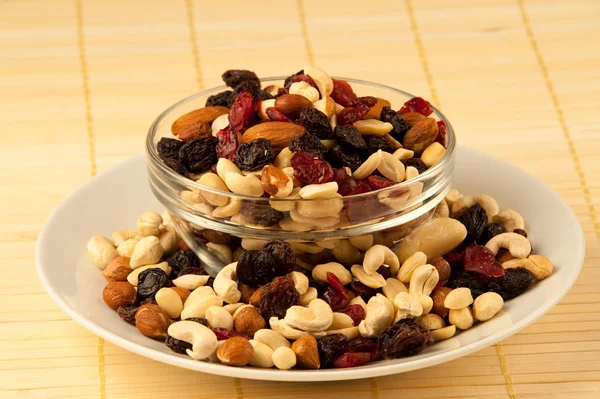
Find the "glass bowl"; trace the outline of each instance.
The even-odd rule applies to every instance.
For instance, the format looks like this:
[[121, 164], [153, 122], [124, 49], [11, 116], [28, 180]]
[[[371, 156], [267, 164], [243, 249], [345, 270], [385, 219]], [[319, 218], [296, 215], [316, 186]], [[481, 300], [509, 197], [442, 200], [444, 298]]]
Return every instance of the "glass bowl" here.
[[[446, 152], [439, 162], [421, 174], [411, 179], [386, 188], [357, 195], [331, 197], [323, 199], [290, 199], [255, 197], [232, 193], [205, 186], [178, 174], [165, 165], [158, 155], [156, 144], [163, 137], [174, 137], [171, 132], [171, 124], [183, 114], [205, 106], [206, 98], [228, 88], [220, 86], [190, 96], [173, 105], [161, 113], [149, 129], [146, 144], [150, 187], [155, 196], [168, 210], [183, 239], [205, 260], [211, 254], [206, 249], [202, 231], [206, 229], [242, 238], [242, 248], [252, 249], [271, 239], [283, 239], [291, 243], [298, 243], [295, 249], [300, 253], [308, 251], [320, 254], [319, 247], [330, 251], [341, 242], [354, 237], [373, 236], [372, 243], [392, 246], [423, 221], [428, 219], [449, 190], [454, 169], [456, 141], [453, 129], [447, 118], [435, 108], [431, 117], [444, 121], [447, 127]], [[372, 96], [386, 99], [391, 102], [392, 109], [398, 109], [414, 95], [384, 85], [352, 79], [340, 78], [349, 82], [358, 96]], [[274, 84], [283, 85], [284, 77], [261, 79], [263, 86]], [[299, 243], [311, 243], [310, 248]]]

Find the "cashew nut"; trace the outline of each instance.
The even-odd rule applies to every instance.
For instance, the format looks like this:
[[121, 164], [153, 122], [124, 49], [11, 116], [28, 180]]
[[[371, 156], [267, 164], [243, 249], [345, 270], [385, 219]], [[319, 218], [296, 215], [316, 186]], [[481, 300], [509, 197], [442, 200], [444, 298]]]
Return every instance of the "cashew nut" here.
[[160, 232], [159, 228], [162, 224], [163, 220], [161, 216], [155, 212], [146, 212], [141, 215], [138, 219], [137, 224], [137, 228], [143, 236], [158, 236]]
[[439, 342], [450, 338], [454, 336], [456, 332], [456, 326], [454, 325], [450, 325], [445, 327], [431, 331], [432, 338], [433, 338], [435, 342]]
[[183, 321], [175, 322], [168, 327], [168, 335], [176, 339], [193, 344], [192, 345], [192, 349], [186, 349], [187, 354], [196, 360], [203, 360], [214, 354], [217, 348], [217, 337], [210, 329], [202, 324], [192, 321]]
[[127, 277], [128, 282], [133, 285], [137, 287], [138, 283], [138, 278], [140, 274], [144, 271], [148, 269], [154, 268], [158, 268], [164, 271], [168, 276], [172, 270], [170, 266], [169, 266], [167, 262], [163, 262], [156, 264], [148, 265], [136, 268], [132, 272], [131, 271]]
[[206, 275], [185, 274], [178, 277], [172, 281], [176, 287], [185, 288], [189, 290], [194, 290], [199, 287], [204, 286], [209, 280], [210, 276]]
[[447, 149], [443, 145], [438, 142], [434, 142], [427, 147], [421, 154], [421, 159], [426, 166], [430, 168], [439, 162], [444, 155]]
[[433, 217], [435, 218], [442, 217], [449, 217], [450, 212], [449, 209], [448, 205], [445, 199], [443, 199], [438, 205], [435, 210]]
[[205, 317], [212, 329], [213, 328], [224, 328], [229, 330], [233, 329], [234, 322], [232, 316], [227, 310], [220, 306], [210, 306], [205, 313]]
[[394, 304], [398, 309], [398, 313], [395, 315], [401, 320], [407, 318], [412, 318], [421, 316], [423, 313], [423, 307], [418, 297], [407, 292], [401, 292], [394, 298]]
[[293, 306], [288, 309], [284, 318], [284, 322], [293, 328], [296, 328], [303, 331], [316, 332], [327, 331], [333, 320], [333, 312], [329, 304], [321, 299], [317, 298], [310, 302], [307, 307], [297, 306]]
[[[209, 307], [214, 306], [223, 306], [223, 299], [215, 295], [205, 295], [192, 297], [193, 292], [188, 298], [184, 304], [184, 308], [181, 314], [181, 318], [182, 320], [194, 317], [205, 318], [206, 311]], [[204, 288], [203, 286], [198, 289]]]
[[458, 190], [453, 188], [454, 189], [450, 189], [448, 193], [446, 194], [445, 199], [449, 207], [452, 208], [452, 207], [457, 200], [463, 196]]
[[327, 273], [329, 272], [335, 275], [340, 281], [344, 285], [348, 285], [352, 280], [352, 276], [350, 272], [342, 265], [338, 263], [334, 262], [329, 262], [329, 263], [317, 265], [312, 271], [312, 277], [318, 281], [327, 282]]
[[449, 309], [449, 320], [451, 324], [462, 330], [468, 329], [472, 326], [474, 322], [474, 318], [470, 308], [466, 307], [461, 309]]
[[352, 327], [354, 326], [354, 322], [352, 318], [344, 313], [337, 312], [333, 312], [333, 320], [331, 324], [328, 328], [328, 330], [337, 330]]
[[119, 254], [109, 239], [101, 236], [94, 236], [88, 241], [87, 245], [87, 249], [90, 256], [95, 265], [102, 270], [105, 269], [112, 259], [116, 258]]
[[349, 238], [349, 242], [356, 248], [363, 251], [366, 251], [373, 246], [373, 244], [374, 238], [372, 234], [368, 234], [364, 235], [351, 237]]
[[[272, 355], [272, 361], [277, 368], [281, 370], [288, 370], [295, 366], [297, 361], [295, 352], [291, 348], [287, 347], [280, 347], [275, 349]], [[311, 87], [312, 89], [316, 91], [317, 90]]]
[[328, 96], [332, 93], [333, 89], [333, 82], [332, 78], [320, 69], [312, 67], [305, 67], [303, 70], [306, 75], [310, 76], [317, 86], [322, 97]]
[[251, 174], [245, 176], [231, 171], [227, 171], [226, 174], [225, 183], [227, 186], [233, 193], [257, 197], [261, 197], [264, 192], [260, 179], [255, 175]]
[[494, 216], [498, 214], [499, 208], [497, 203], [494, 198], [488, 195], [483, 194], [476, 196], [461, 196], [453, 203], [452, 208], [452, 214], [456, 215], [473, 206], [477, 204], [481, 205], [484, 209], [488, 218], [488, 222], [492, 222]]
[[224, 267], [217, 275], [213, 283], [213, 288], [216, 294], [222, 298], [226, 303], [235, 303], [239, 301], [241, 297], [241, 293], [238, 289], [238, 283], [234, 280], [237, 266], [237, 261]]
[[305, 306], [307, 306], [312, 300], [317, 298], [318, 296], [318, 292], [316, 288], [314, 287], [308, 287], [307, 291], [303, 294], [301, 295], [300, 300], [300, 305]]
[[369, 287], [377, 289], [385, 286], [386, 282], [382, 275], [376, 272], [371, 274], [372, 275], [367, 274], [362, 265], [353, 265], [351, 268], [351, 274], [363, 284]]
[[240, 212], [242, 203], [239, 199], [235, 198], [231, 198], [227, 204], [223, 206], [219, 206], [212, 211], [212, 217], [223, 218], [231, 217]]
[[377, 336], [392, 324], [394, 317], [394, 305], [386, 297], [381, 294], [377, 294], [370, 298], [367, 304], [366, 315], [365, 319], [360, 322], [359, 327], [359, 331], [362, 337], [372, 338]]
[[134, 250], [131, 257], [130, 264], [132, 269], [147, 265], [154, 264], [160, 261], [164, 253], [163, 249], [158, 238], [154, 236], [146, 236], [139, 241]]
[[450, 309], [461, 309], [467, 307], [473, 303], [473, 298], [470, 289], [465, 287], [461, 287], [459, 288], [454, 288], [451, 292], [447, 294], [444, 300], [444, 307]]
[[295, 94], [300, 95], [308, 99], [312, 103], [318, 101], [320, 96], [318, 90], [306, 82], [301, 81], [292, 83], [289, 89], [289, 94]]
[[486, 292], [476, 298], [473, 304], [472, 308], [474, 317], [478, 320], [482, 321], [486, 321], [492, 318], [502, 309], [504, 302], [502, 297], [498, 294], [494, 292]]
[[389, 266], [390, 272], [393, 276], [399, 271], [399, 260], [392, 250], [385, 246], [381, 245], [375, 245], [367, 250], [364, 257], [363, 266], [366, 273], [370, 275], [374, 273], [384, 264]]
[[296, 271], [289, 272], [287, 276], [294, 284], [295, 289], [300, 295], [304, 295], [307, 291], [309, 287], [309, 281], [308, 277], [304, 274]]
[[291, 161], [292, 156], [293, 158], [293, 152], [288, 148], [290, 147], [284, 147], [279, 153], [274, 160], [273, 163], [274, 166], [280, 169], [283, 169], [287, 167], [291, 167], [292, 166]]
[[310, 224], [300, 223], [295, 221], [289, 217], [286, 217], [279, 221], [279, 226], [282, 230], [286, 231], [299, 232], [311, 231], [314, 227]]
[[325, 114], [330, 119], [330, 123], [333, 129], [337, 123], [335, 112], [336, 105], [333, 99], [329, 96], [323, 96], [320, 100], [313, 102], [313, 108], [317, 109]]
[[305, 331], [302, 331], [294, 328], [285, 323], [284, 320], [280, 320], [276, 317], [271, 317], [269, 320], [269, 324], [272, 330], [278, 332], [288, 339], [292, 340], [296, 340], [303, 336], [309, 334]]
[[290, 342], [280, 333], [271, 329], [261, 329], [256, 331], [254, 335], [254, 339], [268, 345], [271, 349], [275, 350], [280, 347], [291, 347]]
[[267, 345], [259, 341], [255, 340], [249, 340], [250, 343], [254, 349], [254, 352], [249, 364], [256, 367], [266, 368], [270, 368], [274, 365], [272, 357], [274, 351]]
[[416, 268], [412, 274], [409, 286], [409, 293], [416, 296], [429, 296], [439, 281], [439, 274], [436, 268], [430, 264], [426, 264]]
[[164, 253], [169, 255], [174, 252], [177, 246], [178, 236], [175, 229], [172, 225], [162, 225], [162, 229], [158, 237], [160, 245], [163, 249]]
[[117, 230], [112, 233], [112, 239], [115, 247], [117, 247], [124, 243], [126, 241], [130, 239], [135, 239], [139, 240], [144, 237], [140, 234], [134, 231], [126, 230]]
[[341, 334], [345, 335], [347, 340], [350, 341], [356, 338], [360, 335], [359, 327], [357, 326], [353, 326], [344, 328], [341, 329], [329, 330], [325, 332], [325, 335]]
[[159, 290], [155, 295], [156, 302], [160, 308], [164, 310], [171, 319], [175, 319], [179, 317], [183, 308], [183, 303], [181, 298], [173, 289], [164, 287]]
[[350, 300], [349, 305], [353, 305], [357, 304], [359, 305], [366, 311], [367, 304], [366, 303], [362, 297], [358, 296]]
[[494, 216], [493, 221], [502, 225], [510, 232], [516, 229], [524, 229], [525, 225], [523, 217], [519, 213], [512, 209], [504, 209], [498, 213]]
[[517, 258], [527, 258], [531, 251], [531, 245], [527, 238], [519, 234], [511, 232], [499, 234], [490, 239], [485, 246], [496, 256], [500, 248], [507, 248], [511, 255]]

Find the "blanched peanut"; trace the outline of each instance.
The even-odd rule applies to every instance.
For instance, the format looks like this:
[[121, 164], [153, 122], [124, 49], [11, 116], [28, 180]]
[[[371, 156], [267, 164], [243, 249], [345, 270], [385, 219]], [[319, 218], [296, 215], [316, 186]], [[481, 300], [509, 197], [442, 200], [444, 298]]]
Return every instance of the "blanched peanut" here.
[[333, 312], [333, 321], [329, 327], [328, 330], [337, 330], [354, 326], [354, 320], [344, 313], [337, 312]]
[[254, 347], [254, 353], [251, 360], [249, 364], [256, 367], [266, 368], [270, 368], [274, 365], [272, 357], [274, 351], [267, 345], [259, 341], [255, 340], [249, 340], [250, 344]]
[[210, 306], [205, 313], [205, 317], [212, 328], [224, 328], [229, 330], [233, 330], [233, 317], [227, 310], [220, 306]]
[[356, 127], [361, 134], [362, 135], [370, 135], [383, 136], [388, 133], [393, 129], [393, 125], [387, 122], [383, 122], [375, 119], [368, 119], [366, 120], [360, 120], [353, 123], [354, 127]]
[[303, 232], [312, 230], [313, 226], [311, 224], [299, 223], [288, 217], [285, 218], [279, 221], [279, 226], [282, 230], [286, 231], [299, 232]]
[[271, 165], [267, 165], [262, 169], [261, 176], [261, 182], [264, 190], [273, 197], [279, 198], [283, 198], [287, 197], [291, 194], [294, 187], [293, 180], [285, 173], [280, 169]]
[[486, 321], [492, 318], [502, 309], [504, 302], [502, 297], [498, 294], [494, 292], [486, 292], [475, 299], [472, 307], [473, 309], [473, 314], [476, 319], [482, 321]]
[[229, 124], [229, 114], [223, 114], [218, 117], [212, 122], [211, 127], [211, 132], [212, 136], [216, 137], [218, 132], [223, 129], [227, 127]]
[[366, 251], [373, 246], [373, 241], [374, 239], [372, 234], [367, 234], [365, 235], [357, 236], [349, 238], [349, 242], [356, 248], [363, 251]]
[[290, 242], [289, 245], [293, 248], [296, 253], [305, 253], [316, 254], [321, 252], [325, 249], [324, 248], [314, 243], [310, 242]]
[[439, 342], [450, 338], [454, 336], [456, 332], [456, 326], [454, 325], [450, 325], [443, 328], [431, 331], [432, 338], [433, 338], [435, 342]]
[[[288, 212], [296, 208], [296, 202], [292, 201], [285, 201], [281, 199], [271, 199], [269, 202], [272, 208], [281, 212]], [[290, 200], [297, 199], [301, 199], [299, 194], [300, 188], [293, 188], [290, 194], [285, 198]]]
[[431, 313], [423, 316], [418, 319], [420, 326], [428, 330], [437, 330], [445, 327], [445, 323], [443, 318], [436, 314]]
[[254, 335], [254, 339], [268, 345], [271, 349], [275, 350], [280, 347], [291, 347], [290, 342], [282, 335], [278, 332], [271, 329], [261, 329], [256, 331]]
[[382, 159], [377, 169], [382, 175], [395, 182], [402, 182], [405, 178], [405, 168], [404, 164], [391, 154], [387, 152], [382, 152], [381, 155]]
[[157, 263], [162, 258], [164, 251], [158, 238], [154, 236], [146, 236], [138, 242], [132, 254], [130, 264], [131, 268], [134, 269], [143, 266]]
[[414, 151], [403, 148], [398, 148], [392, 155], [399, 160], [402, 161], [408, 160], [414, 156]]
[[397, 276], [398, 280], [404, 283], [408, 283], [415, 269], [420, 266], [425, 265], [427, 261], [427, 256], [422, 252], [416, 252], [409, 257], [409, 258], [405, 260], [400, 269]]
[[100, 236], [94, 236], [88, 241], [87, 245], [87, 249], [90, 256], [95, 265], [101, 269], [105, 269], [112, 259], [116, 258], [119, 254], [111, 242], [107, 238]]
[[261, 249], [265, 246], [268, 241], [267, 240], [248, 238], [242, 238], [241, 245], [243, 249], [248, 250], [257, 250]]
[[234, 172], [228, 171], [226, 174], [225, 184], [233, 193], [257, 197], [261, 197], [264, 191], [261, 183], [259, 178], [252, 174], [245, 176]]
[[334, 248], [332, 249], [332, 253], [337, 260], [342, 263], [345, 264], [361, 263], [362, 259], [361, 252], [351, 244], [349, 240], [341, 240], [339, 244]]
[[284, 147], [279, 153], [274, 160], [273, 163], [274, 166], [280, 169], [285, 169], [283, 168], [291, 167], [291, 159], [293, 155], [293, 152], [288, 148], [290, 147]]
[[446, 295], [444, 302], [444, 307], [451, 309], [461, 309], [467, 307], [473, 303], [473, 298], [471, 294], [471, 289], [464, 287], [459, 287], [461, 288], [456, 288]]
[[173, 280], [172, 279], [173, 284], [177, 287], [184, 288], [190, 290], [194, 290], [199, 287], [203, 286], [207, 283], [210, 276], [206, 275], [185, 274], [180, 276]]
[[408, 290], [404, 284], [398, 280], [394, 278], [386, 278], [386, 285], [382, 289], [385, 296], [392, 302], [393, 302], [397, 295], [402, 292], [408, 292]]
[[242, 171], [238, 168], [236, 164], [226, 158], [219, 158], [216, 168], [217, 173], [221, 180], [225, 182], [227, 172], [233, 172], [241, 175]]
[[[192, 297], [192, 296], [196, 290], [195, 290], [186, 301], [181, 315], [181, 319], [183, 320], [194, 317], [205, 318], [207, 309], [213, 306], [223, 306], [223, 302], [222, 298], [211, 294], [199, 296]], [[199, 289], [206, 288], [204, 287], [200, 287]]]
[[446, 150], [444, 146], [438, 142], [434, 142], [425, 149], [421, 155], [421, 159], [425, 165], [429, 168], [433, 166], [438, 163], [440, 159], [444, 156]]
[[344, 205], [340, 195], [335, 193], [332, 198], [326, 199], [319, 199], [307, 201], [301, 201], [296, 204], [296, 209], [299, 214], [305, 217], [315, 219], [331, 217], [338, 217], [338, 216]]
[[175, 319], [179, 317], [183, 308], [183, 303], [181, 298], [173, 289], [164, 287], [160, 289], [155, 295], [155, 299], [159, 307], [163, 309], [171, 319]]
[[[229, 191], [228, 187], [218, 175], [213, 173], [205, 173], [197, 182], [205, 186], [215, 189], [227, 192]], [[228, 202], [228, 197], [225, 195], [212, 193], [207, 191], [201, 191], [202, 195], [206, 200], [209, 203], [214, 206], [225, 206]]]
[[299, 190], [299, 194], [301, 198], [306, 199], [329, 198], [334, 197], [338, 190], [338, 184], [335, 182], [328, 182], [330, 183], [318, 184], [313, 184], [307, 185], [303, 187]]
[[161, 216], [155, 212], [147, 212], [139, 216], [137, 223], [137, 228], [143, 236], [158, 236], [160, 232], [160, 227], [164, 221]]
[[117, 251], [120, 257], [121, 256], [131, 258], [133, 252], [139, 241], [139, 239], [129, 239], [127, 240], [117, 247]]
[[359, 180], [365, 179], [375, 171], [379, 166], [382, 161], [382, 151], [378, 149], [378, 151], [369, 156], [366, 161], [361, 164], [361, 165], [353, 174], [354, 179]]
[[460, 329], [464, 330], [468, 329], [473, 325], [474, 321], [473, 315], [470, 308], [466, 307], [461, 309], [450, 309], [449, 314], [449, 319], [450, 323]]
[[393, 304], [398, 308], [398, 312], [396, 316], [401, 320], [407, 318], [420, 317], [423, 313], [423, 307], [418, 297], [407, 292], [401, 292], [396, 295]]
[[268, 115], [266, 113], [267, 108], [270, 108], [275, 106], [275, 99], [266, 99], [268, 100], [264, 100], [260, 101], [258, 109], [258, 115], [261, 120], [269, 121], [270, 119]]
[[[276, 367], [281, 370], [288, 370], [296, 365], [296, 354], [291, 350], [293, 349], [283, 346], [278, 348], [273, 352], [272, 356], [272, 360], [275, 366]], [[315, 91], [317, 90], [311, 87]]]
[[352, 280], [352, 276], [350, 272], [342, 265], [338, 263], [332, 262], [327, 263], [318, 265], [313, 269], [312, 274], [313, 279], [324, 282], [327, 282], [327, 273], [331, 273], [335, 275], [340, 281], [344, 285], [349, 284]]
[[312, 300], [317, 298], [318, 294], [318, 292], [316, 288], [312, 287], [308, 287], [307, 291], [300, 297], [300, 304], [303, 306], [307, 306]]
[[382, 275], [376, 272], [370, 275], [365, 272], [363, 266], [359, 265], [353, 265], [351, 268], [351, 274], [363, 284], [369, 287], [377, 289], [385, 286], [386, 282]]
[[[307, 224], [314, 226], [318, 228], [326, 228], [334, 226], [340, 222], [339, 214], [334, 216], [328, 217], [323, 217], [317, 218], [307, 217], [299, 213], [295, 208], [290, 211], [290, 217], [295, 221], [300, 223]], [[333, 198], [336, 200], [338, 198]], [[310, 207], [307, 208], [310, 210]]]

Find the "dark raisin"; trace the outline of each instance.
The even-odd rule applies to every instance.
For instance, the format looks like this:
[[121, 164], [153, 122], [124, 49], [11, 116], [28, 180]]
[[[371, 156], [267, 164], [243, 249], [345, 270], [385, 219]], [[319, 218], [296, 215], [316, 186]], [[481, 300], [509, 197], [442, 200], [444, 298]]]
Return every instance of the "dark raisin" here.
[[332, 129], [328, 117], [322, 112], [315, 108], [308, 108], [301, 112], [299, 120], [300, 125], [304, 126], [308, 133], [312, 134], [323, 140], [328, 139], [332, 134]]
[[444, 286], [450, 288], [456, 288], [465, 287], [470, 289], [473, 299], [484, 293], [490, 290], [488, 288], [488, 283], [487, 279], [475, 273], [472, 273], [460, 270], [455, 270], [457, 271], [452, 271], [449, 280]]
[[168, 285], [169, 281], [168, 275], [161, 269], [155, 268], [151, 268], [143, 271], [138, 275], [137, 298], [141, 301], [148, 299], [154, 299], [154, 295], [162, 288]]
[[344, 168], [333, 169], [334, 174], [333, 179], [338, 185], [338, 193], [343, 196], [350, 195], [356, 186], [356, 182], [352, 176], [350, 176]]
[[389, 268], [383, 265], [379, 267], [376, 272], [380, 274], [384, 279], [387, 279], [391, 277], [391, 273]]
[[300, 82], [305, 82], [307, 83], [316, 89], [318, 89], [318, 88], [313, 79], [309, 76], [305, 74], [303, 70], [301, 70], [295, 74], [292, 75], [285, 79], [284, 84], [284, 89], [286, 93], [288, 92], [290, 87], [293, 83]]
[[512, 233], [514, 233], [524, 236], [526, 239], [528, 236], [527, 232], [523, 229], [516, 229], [512, 231], [514, 232]]
[[253, 94], [249, 91], [245, 90], [240, 92], [235, 98], [232, 103], [228, 118], [231, 125], [237, 132], [242, 132], [253, 124], [257, 120], [256, 112], [260, 101], [255, 101]]
[[258, 307], [261, 314], [267, 321], [272, 317], [284, 318], [287, 310], [291, 307], [299, 304], [300, 296], [293, 283], [288, 277], [276, 277], [272, 282], [260, 288], [260, 298]]
[[330, 96], [337, 103], [345, 107], [349, 106], [355, 102], [357, 98], [357, 96], [353, 91], [349, 83], [343, 80], [332, 79], [333, 81], [333, 90]]
[[275, 99], [275, 96], [272, 95], [264, 90], [261, 90], [259, 93], [257, 98], [263, 101], [265, 100], [274, 99]]
[[485, 245], [489, 240], [495, 236], [506, 232], [506, 229], [502, 225], [495, 223], [489, 223], [484, 226], [482, 233], [477, 241], [478, 244]]
[[333, 360], [341, 354], [346, 352], [348, 342], [346, 336], [342, 334], [332, 334], [321, 338], [317, 340], [319, 356], [321, 364], [321, 368], [325, 368], [333, 366]]
[[183, 146], [184, 142], [180, 140], [169, 138], [163, 137], [157, 144], [157, 150], [161, 159], [164, 160], [168, 158], [178, 158], [179, 150]]
[[322, 144], [320, 140], [316, 135], [310, 134], [305, 134], [301, 135], [298, 135], [292, 138], [290, 144], [289, 149], [293, 152], [307, 152], [312, 154], [318, 157], [323, 158], [327, 152], [327, 148]]
[[335, 368], [345, 368], [356, 367], [362, 365], [371, 361], [371, 353], [363, 352], [349, 352], [341, 355], [335, 358], [332, 363]]
[[167, 262], [172, 269], [172, 274], [174, 278], [178, 277], [180, 275], [181, 271], [187, 268], [200, 268], [201, 266], [200, 260], [194, 252], [190, 250], [179, 250], [166, 260]]
[[405, 121], [394, 111], [388, 106], [383, 106], [380, 116], [380, 120], [383, 122], [387, 122], [392, 124], [393, 128], [389, 133], [393, 138], [400, 142], [402, 142], [406, 133], [409, 129], [409, 127]]
[[121, 305], [117, 310], [119, 317], [128, 323], [132, 325], [135, 325], [135, 315], [140, 306], [139, 304], [135, 303], [131, 305]]
[[415, 167], [418, 171], [420, 175], [428, 169], [424, 162], [419, 158], [411, 158], [403, 162], [406, 168], [410, 166]]
[[208, 98], [206, 102], [206, 106], [222, 106], [229, 107], [230, 103], [232, 100], [233, 95], [233, 91], [227, 90], [214, 95], [213, 95], [209, 97]]
[[399, 114], [411, 112], [417, 112], [423, 115], [428, 116], [433, 112], [433, 108], [429, 102], [420, 97], [415, 97], [405, 102], [403, 107], [398, 111]]
[[[376, 339], [364, 338], [356, 338], [348, 343], [347, 348], [348, 352], [368, 352], [372, 353], [378, 350], [378, 344]], [[354, 306], [358, 306], [362, 308], [360, 305], [351, 305]]]
[[180, 148], [179, 155], [179, 160], [186, 166], [188, 170], [194, 173], [201, 173], [209, 170], [213, 164], [217, 162], [216, 144], [219, 142], [216, 137], [207, 137], [194, 140], [187, 142]]
[[248, 250], [241, 254], [236, 267], [236, 273], [238, 281], [252, 287], [255, 287], [269, 283], [273, 278], [285, 274], [287, 269], [279, 267], [274, 257], [268, 251], [260, 250]]
[[280, 111], [273, 107], [270, 107], [266, 109], [266, 113], [269, 118], [271, 121], [286, 122], [291, 122], [289, 118], [288, 118]]
[[304, 75], [304, 70], [302, 69], [296, 73], [289, 76], [284, 80], [284, 87], [289, 86], [293, 83], [293, 78], [300, 75]]
[[233, 244], [234, 241], [236, 241], [234, 237], [227, 233], [217, 231], [209, 229], [204, 229], [201, 233], [204, 238], [208, 241], [216, 244], [229, 245]]
[[420, 327], [418, 323], [412, 319], [404, 319], [393, 325], [381, 333], [378, 337], [378, 347], [384, 357], [389, 358], [398, 358], [415, 355], [419, 353], [427, 346], [434, 342], [429, 331]]
[[365, 315], [365, 311], [363, 307], [362, 306], [358, 304], [353, 304], [355, 305], [349, 305], [342, 309], [338, 310], [338, 312], [343, 313], [349, 316], [353, 321], [355, 326], [358, 326], [360, 322], [364, 319]]
[[242, 82], [234, 88], [232, 98], [230, 101], [231, 106], [238, 96], [243, 92], [249, 92], [252, 96], [252, 98], [256, 100], [260, 100], [262, 90], [261, 89], [260, 84], [252, 81], [246, 81]]
[[241, 138], [238, 132], [229, 126], [217, 132], [217, 138], [218, 142], [216, 146], [216, 151], [218, 158], [225, 158], [235, 163], [236, 159], [237, 150], [240, 144]]
[[386, 152], [393, 153], [395, 150], [394, 146], [383, 136], [366, 136], [365, 140], [367, 147], [367, 153], [365, 157], [367, 157], [372, 154], [377, 152], [379, 150]]
[[484, 230], [484, 229], [488, 222], [488, 217], [486, 211], [481, 205], [477, 203], [459, 214], [455, 218], [465, 226], [467, 231], [466, 241], [470, 242], [477, 241], [480, 237]]
[[277, 224], [280, 220], [284, 218], [284, 214], [282, 212], [278, 211], [271, 207], [267, 204], [263, 204], [248, 202], [246, 201], [242, 203], [240, 211], [242, 215], [246, 217], [252, 222], [261, 226], [268, 227]]
[[296, 152], [291, 160], [292, 167], [294, 168], [294, 175], [303, 185], [327, 183], [333, 180], [333, 171], [329, 163], [307, 152]]
[[238, 167], [243, 170], [249, 170], [247, 171], [257, 170], [272, 162], [275, 157], [275, 154], [268, 139], [260, 138], [259, 139], [253, 140], [247, 143], [242, 144], [238, 147], [236, 157], [236, 163]]
[[179, 272], [179, 276], [188, 275], [188, 274], [199, 275], [207, 275], [207, 273], [205, 269], [201, 267], [188, 267], [183, 269]]
[[358, 281], [352, 281], [350, 285], [352, 292], [358, 296], [362, 297], [362, 299], [368, 302], [369, 299], [377, 294], [377, 290], [367, 286], [363, 284]]
[[531, 273], [526, 268], [510, 268], [505, 270], [505, 276], [493, 279], [489, 284], [489, 290], [500, 294], [504, 300], [510, 300], [520, 295], [527, 290], [527, 289], [535, 280]]
[[177, 173], [183, 176], [188, 177], [189, 173], [189, 171], [185, 165], [180, 161], [176, 158], [165, 158], [164, 161], [165, 165]]
[[360, 167], [362, 163], [361, 155], [357, 151], [353, 149], [344, 148], [340, 145], [336, 144], [327, 155], [326, 159], [330, 162], [332, 166], [339, 167], [343, 167], [348, 166], [353, 172]]
[[366, 181], [369, 186], [373, 191], [389, 187], [395, 184], [393, 181], [384, 177], [376, 175], [372, 175], [367, 177]]
[[282, 270], [286, 266], [290, 266], [296, 264], [296, 257], [292, 248], [288, 243], [282, 240], [270, 240], [263, 248], [263, 250], [271, 254], [271, 255], [275, 260], [278, 266], [282, 268]]
[[475, 244], [471, 244], [465, 251], [464, 264], [464, 270], [477, 273], [487, 278], [503, 276], [505, 272], [503, 266], [496, 260], [495, 256], [487, 247]]
[[364, 139], [360, 133], [357, 128], [351, 125], [338, 125], [334, 130], [335, 137], [338, 141], [338, 143], [348, 148], [352, 148], [359, 151], [363, 151], [367, 150], [367, 146]]
[[260, 85], [260, 80], [254, 72], [247, 70], [229, 70], [222, 74], [222, 78], [226, 85], [233, 88], [237, 86], [243, 82], [250, 81], [254, 82]]
[[189, 343], [172, 337], [172, 336], [168, 335], [165, 341], [166, 346], [173, 351], [180, 354], [187, 354], [186, 350], [191, 350], [193, 345]]
[[207, 319], [203, 318], [196, 317], [193, 317], [185, 319], [187, 321], [191, 321], [202, 324], [208, 327], [209, 325]]

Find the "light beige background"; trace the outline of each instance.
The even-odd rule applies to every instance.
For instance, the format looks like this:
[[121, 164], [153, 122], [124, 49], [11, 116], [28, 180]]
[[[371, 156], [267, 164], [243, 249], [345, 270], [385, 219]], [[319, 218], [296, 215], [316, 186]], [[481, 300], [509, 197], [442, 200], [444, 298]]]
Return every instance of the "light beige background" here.
[[[271, 1], [160, 1], [0, 0], [0, 398], [254, 398], [258, 397], [361, 398], [600, 398], [600, 249], [598, 211], [600, 207], [600, 47], [600, 3], [596, 0], [551, 1], [525, 0]], [[74, 323], [46, 296], [35, 274], [33, 253], [37, 234], [49, 213], [68, 193], [98, 171], [142, 151], [145, 132], [155, 116], [173, 102], [192, 93], [220, 83], [220, 74], [227, 68], [248, 68], [262, 76], [291, 74], [307, 64], [316, 64], [330, 73], [389, 84], [433, 100], [452, 120], [460, 142], [521, 166], [555, 188], [579, 215], [587, 241], [587, 258], [578, 282], [560, 304], [534, 325], [501, 344], [444, 365], [401, 375], [353, 382], [308, 384], [271, 383], [214, 377], [168, 366], [137, 356], [99, 339]]]

